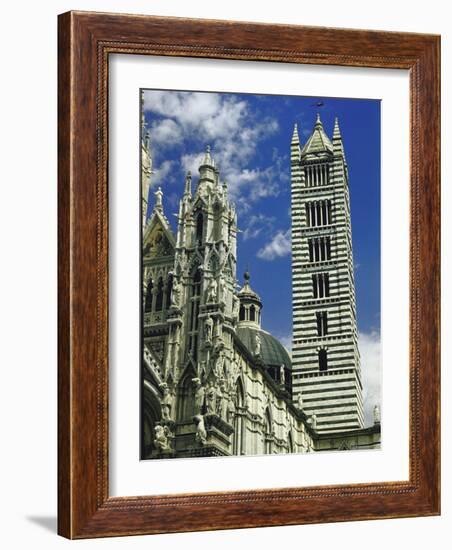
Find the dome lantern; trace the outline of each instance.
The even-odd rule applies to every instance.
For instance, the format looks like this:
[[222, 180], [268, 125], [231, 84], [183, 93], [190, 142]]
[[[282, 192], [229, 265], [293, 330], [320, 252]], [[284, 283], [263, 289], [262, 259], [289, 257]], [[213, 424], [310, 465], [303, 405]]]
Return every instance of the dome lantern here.
[[250, 287], [250, 274], [248, 270], [244, 274], [244, 280], [245, 282], [242, 288], [238, 293], [238, 297], [240, 302], [239, 319], [238, 327], [248, 327], [260, 329], [261, 325], [261, 318], [262, 302], [258, 294]]

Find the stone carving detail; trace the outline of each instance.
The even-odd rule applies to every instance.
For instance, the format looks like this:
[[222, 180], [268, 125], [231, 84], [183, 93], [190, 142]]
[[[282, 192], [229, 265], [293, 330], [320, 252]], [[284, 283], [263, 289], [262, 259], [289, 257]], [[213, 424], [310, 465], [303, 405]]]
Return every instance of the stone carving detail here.
[[209, 283], [207, 288], [206, 295], [206, 302], [209, 303], [213, 303], [217, 301], [218, 284], [214, 277], [212, 278]]
[[255, 334], [254, 343], [254, 355], [257, 357], [259, 357], [261, 353], [261, 339], [259, 333], [257, 333]]
[[179, 308], [181, 303], [181, 300], [182, 286], [177, 277], [174, 277], [172, 290], [171, 293], [171, 307]]
[[163, 391], [163, 395], [161, 403], [162, 415], [162, 420], [168, 420], [172, 419], [172, 411], [173, 407], [174, 395], [166, 383], [163, 383], [161, 386]]
[[301, 390], [300, 390], [297, 397], [297, 408], [301, 410], [303, 409], [303, 401], [302, 394]]
[[193, 378], [192, 381], [195, 387], [194, 396], [195, 414], [197, 415], [202, 414], [202, 409], [204, 404], [205, 392], [205, 388], [203, 387], [199, 378]]
[[163, 426], [158, 424], [155, 428], [155, 435], [154, 444], [158, 451], [163, 452], [167, 452], [172, 450], [170, 445], [169, 438], [170, 432], [167, 426]]
[[280, 383], [281, 385], [285, 385], [285, 366], [284, 364], [280, 366]]
[[216, 412], [216, 398], [217, 390], [214, 385], [213, 381], [210, 381], [209, 385], [206, 392], [206, 406], [207, 414], [215, 414]]
[[381, 418], [380, 409], [378, 404], [377, 403], [374, 407], [373, 412], [373, 416], [374, 424], [380, 424], [381, 420]]
[[203, 415], [199, 414], [194, 416], [194, 421], [196, 425], [196, 432], [195, 439], [199, 444], [203, 445], [206, 443], [207, 437], [207, 432], [205, 426], [204, 419]]
[[315, 413], [310, 417], [310, 424], [312, 429], [315, 430], [317, 429], [317, 417]]
[[204, 322], [204, 338], [206, 343], [211, 343], [212, 339], [213, 327], [213, 321], [210, 315], [209, 315]]

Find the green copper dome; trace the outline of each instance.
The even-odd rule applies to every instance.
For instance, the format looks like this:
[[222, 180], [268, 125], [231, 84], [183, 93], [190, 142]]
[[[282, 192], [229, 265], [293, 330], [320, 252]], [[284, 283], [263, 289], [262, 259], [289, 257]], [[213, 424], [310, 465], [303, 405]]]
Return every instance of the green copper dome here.
[[237, 335], [249, 351], [254, 355], [255, 339], [255, 334], [259, 333], [261, 342], [260, 357], [264, 364], [268, 366], [279, 367], [284, 364], [287, 370], [292, 368], [291, 359], [289, 354], [285, 347], [273, 336], [269, 333], [261, 329], [259, 330], [247, 326], [243, 327], [239, 326], [237, 329]]

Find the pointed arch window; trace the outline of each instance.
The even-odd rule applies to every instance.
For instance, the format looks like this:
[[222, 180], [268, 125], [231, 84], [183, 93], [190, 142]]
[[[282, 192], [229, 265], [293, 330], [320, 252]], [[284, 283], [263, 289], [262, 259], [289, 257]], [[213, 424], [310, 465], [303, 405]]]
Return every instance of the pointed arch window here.
[[245, 309], [243, 305], [241, 305], [239, 311], [239, 320], [241, 321], [245, 320]]
[[171, 305], [171, 296], [173, 284], [173, 275], [169, 274], [167, 282], [166, 293], [166, 309], [169, 309]]
[[244, 454], [244, 421], [242, 408], [244, 403], [244, 391], [242, 383], [240, 379], [239, 379], [236, 387], [235, 404], [234, 430], [233, 441], [233, 454], [238, 455]]
[[150, 312], [152, 311], [153, 291], [153, 282], [151, 277], [148, 282], [146, 290], [145, 305], [145, 312]]
[[327, 311], [322, 311], [324, 312], [318, 312], [316, 313], [317, 323], [317, 330], [318, 336], [324, 336], [328, 334]]
[[264, 415], [265, 419], [265, 435], [264, 433], [265, 441], [265, 454], [272, 454], [272, 439], [271, 441], [272, 433], [272, 424], [270, 412], [268, 406], [267, 408]]
[[255, 321], [256, 319], [256, 309], [254, 305], [251, 305], [250, 310], [250, 321]]
[[202, 213], [200, 212], [199, 212], [196, 219], [196, 238], [197, 242], [202, 242], [203, 236], [204, 217]]
[[191, 287], [190, 306], [189, 329], [189, 340], [188, 351], [192, 356], [195, 361], [197, 359], [198, 347], [198, 327], [199, 321], [198, 317], [199, 313], [200, 298], [201, 292], [201, 272], [198, 267], [194, 275]]
[[158, 281], [155, 305], [155, 309], [156, 311], [160, 311], [163, 309], [164, 285], [162, 277], [160, 277]]

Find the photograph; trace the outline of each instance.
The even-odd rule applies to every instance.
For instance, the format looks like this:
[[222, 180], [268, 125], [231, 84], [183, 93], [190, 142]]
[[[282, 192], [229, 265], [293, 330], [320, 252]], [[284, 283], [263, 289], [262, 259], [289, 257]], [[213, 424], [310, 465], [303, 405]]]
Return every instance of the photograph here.
[[137, 195], [137, 222], [141, 227], [141, 386], [136, 392], [140, 407], [140, 459], [190, 458], [380, 449], [382, 403], [380, 341], [381, 279], [381, 101], [374, 99], [273, 95], [180, 90], [140, 89], [137, 113], [137, 145], [140, 149], [141, 196]]

